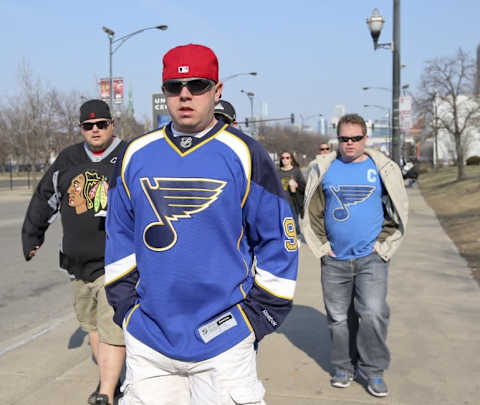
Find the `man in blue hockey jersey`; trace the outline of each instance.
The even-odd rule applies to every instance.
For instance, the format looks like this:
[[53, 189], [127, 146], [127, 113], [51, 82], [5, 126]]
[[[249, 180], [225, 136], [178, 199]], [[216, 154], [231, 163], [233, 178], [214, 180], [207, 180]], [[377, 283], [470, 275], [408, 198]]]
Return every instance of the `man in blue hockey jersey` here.
[[261, 145], [241, 132], [214, 117], [214, 108], [220, 97], [223, 84], [218, 79], [218, 61], [212, 50], [202, 45], [189, 44], [171, 49], [163, 58], [163, 88], [172, 122], [163, 128], [146, 134], [132, 141], [117, 164], [116, 182], [111, 186], [107, 219], [106, 273], [107, 296], [115, 311], [114, 321], [124, 327], [127, 352], [127, 366], [123, 404], [264, 404], [264, 388], [257, 376], [254, 344], [279, 327], [291, 309], [297, 275], [298, 255], [294, 221], [273, 163]]

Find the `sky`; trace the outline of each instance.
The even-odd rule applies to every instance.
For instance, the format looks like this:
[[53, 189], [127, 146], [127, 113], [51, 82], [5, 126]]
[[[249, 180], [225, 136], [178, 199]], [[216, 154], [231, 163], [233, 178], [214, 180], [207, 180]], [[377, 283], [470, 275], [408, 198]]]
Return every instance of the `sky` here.
[[[356, 112], [372, 120], [384, 115], [382, 109], [364, 108], [363, 104], [374, 104], [390, 108], [391, 92], [377, 89], [362, 91], [363, 86], [392, 88], [392, 51], [383, 49], [374, 50], [366, 20], [377, 7], [386, 20], [379, 42], [391, 42], [393, 35], [393, 0], [270, 0], [212, 1], [144, 0], [128, 1], [0, 0], [0, 33], [2, 52], [0, 67], [0, 103], [18, 91], [18, 73], [20, 64], [27, 63], [35, 77], [63, 92], [75, 90], [88, 97], [99, 97], [98, 79], [108, 76], [108, 39], [101, 26], [106, 26], [115, 31], [116, 39], [143, 28], [164, 24], [169, 26], [167, 31], [147, 30], [129, 39], [113, 54], [113, 76], [124, 77], [126, 90], [132, 89], [136, 119], [141, 120], [152, 117], [152, 93], [161, 92], [162, 57], [172, 47], [189, 43], [199, 43], [211, 47], [219, 58], [220, 78], [255, 71], [258, 76], [240, 75], [225, 82], [223, 97], [235, 106], [239, 121], [250, 115], [250, 100], [241, 90], [254, 93], [254, 114], [259, 115], [264, 104], [268, 107], [268, 118], [285, 118], [294, 113], [298, 123], [302, 116], [305, 125], [313, 125], [319, 114], [331, 119], [337, 104], [345, 105], [347, 112]], [[401, 84], [408, 84], [412, 93], [417, 89], [426, 59], [455, 55], [459, 47], [475, 56], [480, 40], [480, 0], [401, 0], [400, 56], [402, 65]]]

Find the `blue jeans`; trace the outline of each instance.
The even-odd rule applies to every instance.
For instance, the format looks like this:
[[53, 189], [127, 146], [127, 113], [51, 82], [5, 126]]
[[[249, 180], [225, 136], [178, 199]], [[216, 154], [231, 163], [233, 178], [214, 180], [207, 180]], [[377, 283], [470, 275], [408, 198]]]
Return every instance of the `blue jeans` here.
[[[332, 341], [332, 349], [331, 362], [335, 371], [346, 371], [353, 374], [356, 368], [365, 378], [383, 377], [383, 371], [389, 367], [390, 355], [386, 342], [390, 311], [386, 301], [388, 278], [388, 264], [377, 253], [372, 253], [364, 257], [348, 260], [337, 260], [329, 256], [322, 257], [321, 261], [323, 294], [327, 315], [329, 329]], [[351, 316], [358, 316], [358, 322], [355, 328], [351, 328], [352, 322]], [[351, 343], [353, 342], [359, 358], [353, 358]]]

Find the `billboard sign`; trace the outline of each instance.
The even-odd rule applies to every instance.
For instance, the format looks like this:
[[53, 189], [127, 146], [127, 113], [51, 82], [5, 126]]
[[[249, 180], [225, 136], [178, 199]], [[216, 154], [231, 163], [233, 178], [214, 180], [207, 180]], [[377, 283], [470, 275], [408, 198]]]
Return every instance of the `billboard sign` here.
[[154, 128], [160, 128], [167, 124], [171, 119], [167, 109], [165, 94], [161, 93], [153, 93], [152, 96], [152, 124]]

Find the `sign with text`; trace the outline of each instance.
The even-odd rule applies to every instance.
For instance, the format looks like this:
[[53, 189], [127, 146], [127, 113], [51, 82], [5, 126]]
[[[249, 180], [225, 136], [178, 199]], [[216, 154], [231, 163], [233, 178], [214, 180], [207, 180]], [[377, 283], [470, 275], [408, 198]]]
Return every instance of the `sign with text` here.
[[165, 94], [161, 93], [153, 93], [152, 96], [152, 121], [153, 129], [161, 127], [168, 123], [171, 119], [167, 109]]

